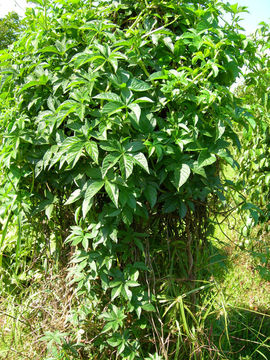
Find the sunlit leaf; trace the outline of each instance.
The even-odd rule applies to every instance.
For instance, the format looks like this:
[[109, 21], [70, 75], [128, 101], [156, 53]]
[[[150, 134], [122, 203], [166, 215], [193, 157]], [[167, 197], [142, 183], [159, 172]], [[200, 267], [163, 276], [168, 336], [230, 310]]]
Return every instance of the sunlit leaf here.
[[65, 201], [65, 205], [68, 205], [73, 203], [81, 198], [83, 193], [82, 193], [81, 189], [76, 189], [70, 196], [66, 202]]
[[98, 163], [99, 152], [97, 144], [98, 143], [91, 141], [88, 142], [84, 144], [86, 150], [89, 155], [94, 161], [97, 165]]
[[120, 168], [121, 172], [124, 176], [127, 180], [132, 173], [133, 171], [133, 165], [134, 161], [132, 157], [126, 154], [122, 156], [120, 160]]
[[190, 167], [186, 164], [182, 164], [180, 168], [175, 170], [174, 174], [175, 178], [175, 183], [178, 190], [180, 189], [180, 187], [184, 185], [184, 184], [188, 179], [190, 175]]
[[108, 154], [104, 159], [102, 165], [102, 170], [101, 168], [102, 174], [103, 178], [104, 177], [109, 169], [113, 167], [118, 161], [120, 158], [122, 156], [118, 154], [120, 153], [110, 153], [112, 154]]
[[94, 98], [100, 99], [103, 100], [114, 101], [112, 102], [120, 103], [122, 102], [121, 98], [117, 94], [108, 92], [104, 93], [102, 93], [95, 96]]
[[128, 86], [131, 90], [140, 92], [141, 91], [146, 91], [150, 89], [151, 87], [151, 85], [141, 80], [134, 78], [132, 78], [130, 82], [129, 81]]
[[119, 189], [116, 184], [113, 183], [107, 180], [105, 182], [105, 189], [110, 198], [116, 207], [118, 207]]
[[208, 151], [204, 150], [205, 151], [201, 151], [198, 159], [198, 163], [199, 167], [203, 167], [208, 166], [216, 162], [216, 156], [214, 154], [210, 154]]
[[149, 173], [149, 169], [147, 160], [144, 154], [142, 153], [137, 153], [139, 154], [132, 155], [136, 163], [140, 166], [147, 172]]
[[129, 104], [128, 107], [135, 115], [137, 120], [137, 122], [139, 122], [141, 114], [141, 109], [139, 105], [135, 103], [131, 103], [133, 104]]
[[89, 183], [87, 187], [84, 195], [83, 210], [83, 217], [85, 217], [87, 212], [89, 209], [89, 205], [91, 200], [99, 191], [103, 186], [104, 185], [104, 181], [96, 181], [90, 182], [89, 180]]

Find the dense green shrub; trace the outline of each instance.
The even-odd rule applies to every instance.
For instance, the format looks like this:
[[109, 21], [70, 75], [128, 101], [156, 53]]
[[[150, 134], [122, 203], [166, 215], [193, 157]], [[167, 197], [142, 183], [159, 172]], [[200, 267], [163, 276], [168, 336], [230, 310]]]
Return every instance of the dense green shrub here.
[[[90, 356], [103, 358], [144, 359], [155, 352], [166, 359], [185, 357], [190, 351], [199, 358], [204, 350], [186, 326], [183, 314], [184, 305], [180, 294], [189, 290], [193, 309], [196, 304], [194, 280], [198, 275], [198, 260], [204, 256], [210, 199], [213, 205], [223, 198], [223, 188], [219, 176], [221, 162], [236, 165], [229, 151], [229, 146], [240, 146], [233, 124], [244, 121], [235, 98], [229, 90], [244, 63], [243, 51], [253, 47], [237, 30], [236, 22], [239, 8], [215, 1], [127, 1], [39, 0], [37, 8], [28, 10], [25, 31], [9, 52], [1, 52], [1, 147], [0, 160], [6, 188], [12, 187], [16, 201], [4, 212], [12, 217], [14, 213], [38, 231], [37, 247], [41, 252], [46, 246], [54, 248], [62, 264], [69, 266], [69, 279], [77, 288], [78, 310], [70, 320], [81, 334], [71, 334], [70, 347], [63, 338], [63, 352], [72, 350], [75, 358]], [[232, 14], [232, 23], [219, 24], [224, 11]], [[22, 245], [18, 240], [17, 253], [19, 258]]]

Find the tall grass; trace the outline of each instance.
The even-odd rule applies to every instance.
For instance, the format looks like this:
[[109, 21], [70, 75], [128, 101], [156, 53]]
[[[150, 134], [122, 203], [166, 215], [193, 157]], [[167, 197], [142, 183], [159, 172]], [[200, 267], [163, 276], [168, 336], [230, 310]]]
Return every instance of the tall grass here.
[[[269, 282], [261, 277], [258, 266], [260, 259], [254, 255], [255, 249], [259, 253], [261, 242], [253, 245], [252, 251], [243, 250], [224, 239], [224, 246], [217, 248], [214, 239], [208, 250], [208, 263], [203, 253], [198, 273], [204, 275], [204, 279], [194, 281], [193, 288], [189, 290], [183, 279], [176, 279], [169, 276], [163, 279], [158, 296], [161, 327], [160, 339], [156, 339], [158, 353], [162, 344], [169, 360], [185, 359], [208, 360], [212, 359], [247, 360], [268, 359], [270, 355], [270, 339], [269, 332], [270, 322], [269, 305], [270, 301]], [[95, 359], [95, 348], [93, 340], [93, 332], [90, 328], [94, 329], [97, 315], [88, 318], [86, 327], [79, 322], [70, 321], [71, 317], [78, 316], [82, 306], [76, 302], [76, 295], [67, 282], [65, 270], [60, 274], [55, 270], [55, 276], [52, 267], [45, 276], [44, 268], [26, 269], [18, 275], [15, 268], [10, 270], [2, 267], [1, 274], [0, 329], [0, 357], [12, 360], [33, 359], [90, 359]], [[89, 331], [88, 345], [78, 346], [81, 332]], [[16, 231], [9, 234], [11, 244], [16, 242], [10, 238], [16, 237]], [[197, 302], [191, 301], [193, 294]], [[225, 225], [222, 231], [227, 231]], [[82, 351], [83, 346], [88, 351]]]

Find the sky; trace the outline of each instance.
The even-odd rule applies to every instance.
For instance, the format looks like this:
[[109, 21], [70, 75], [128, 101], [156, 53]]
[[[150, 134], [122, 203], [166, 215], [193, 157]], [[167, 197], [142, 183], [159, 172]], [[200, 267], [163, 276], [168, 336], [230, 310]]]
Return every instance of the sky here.
[[247, 34], [253, 33], [256, 29], [258, 24], [263, 21], [267, 23], [270, 23], [270, 0], [230, 0], [228, 1], [232, 4], [238, 3], [239, 6], [244, 6], [248, 7], [248, 9], [249, 13], [243, 13], [239, 16], [243, 19], [240, 24], [243, 28], [245, 28]]
[[[231, 4], [237, 3], [241, 6], [248, 6], [249, 14], [245, 13], [240, 16], [244, 19], [241, 23], [242, 27], [246, 29], [247, 34], [254, 32], [257, 26], [261, 21], [270, 22], [270, 0], [228, 0]], [[16, 11], [20, 15], [24, 15], [24, 10], [27, 5], [27, 0], [0, 0], [0, 18], [6, 15], [10, 11]], [[224, 0], [222, 1], [228, 1]]]
[[5, 16], [8, 12], [13, 11], [17, 12], [19, 15], [23, 16], [25, 8], [27, 3], [26, 0], [0, 0], [0, 17], [1, 17]]

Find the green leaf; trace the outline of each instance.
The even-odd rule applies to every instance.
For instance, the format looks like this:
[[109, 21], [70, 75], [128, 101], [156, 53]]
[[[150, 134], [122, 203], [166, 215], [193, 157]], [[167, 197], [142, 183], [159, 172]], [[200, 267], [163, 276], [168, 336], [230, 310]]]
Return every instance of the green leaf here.
[[221, 138], [224, 133], [226, 128], [224, 124], [220, 119], [217, 125], [217, 131], [216, 140]]
[[97, 143], [93, 141], [88, 141], [88, 142], [84, 144], [86, 150], [89, 155], [94, 161], [97, 165], [98, 163], [99, 152], [98, 148]]
[[203, 167], [199, 167], [198, 162], [199, 161], [195, 161], [192, 166], [192, 169], [193, 173], [197, 174], [205, 178], [207, 178], [207, 176], [204, 168]]
[[54, 208], [54, 204], [50, 204], [46, 207], [45, 212], [45, 213], [48, 219], [50, 219]]
[[214, 154], [210, 154], [207, 150], [203, 150], [202, 152], [201, 150], [198, 160], [198, 166], [200, 167], [204, 167], [213, 164], [215, 161], [216, 163], [216, 156]]
[[104, 181], [92, 181], [94, 182], [88, 181], [89, 184], [86, 190], [84, 195], [84, 199], [82, 207], [83, 214], [83, 218], [85, 218], [86, 215], [89, 210], [90, 201], [103, 186], [104, 185]]
[[119, 338], [112, 337], [108, 339], [107, 342], [110, 346], [115, 347], [119, 345], [121, 343], [122, 339], [120, 338]]
[[134, 91], [139, 91], [137, 92], [145, 91], [149, 90], [151, 87], [151, 85], [141, 80], [134, 78], [132, 78], [130, 82], [129, 80], [128, 87], [128, 88]]
[[106, 156], [103, 161], [102, 166], [101, 173], [102, 171], [102, 176], [104, 179], [104, 177], [110, 168], [111, 168], [117, 163], [121, 156], [119, 153], [111, 153]]
[[125, 206], [122, 212], [122, 219], [125, 224], [129, 226], [132, 224], [133, 220], [133, 212], [129, 207]]
[[134, 240], [135, 245], [140, 249], [142, 253], [144, 252], [144, 248], [143, 244], [140, 239], [136, 238]]
[[110, 282], [110, 288], [112, 288], [119, 287], [123, 282], [119, 280], [114, 280]]
[[106, 93], [102, 93], [95, 96], [94, 98], [99, 99], [111, 101], [118, 103], [121, 103], [123, 106], [124, 104], [121, 99], [117, 94], [109, 92], [104, 92]]
[[102, 179], [102, 175], [100, 167], [88, 167], [90, 166], [86, 167], [85, 172], [89, 178], [97, 180], [101, 180]]
[[92, 61], [93, 59], [93, 53], [86, 50], [85, 52], [79, 53], [74, 56], [71, 60], [70, 62], [74, 62], [75, 68], [77, 68], [77, 69], [83, 65], [87, 63]]
[[188, 179], [190, 175], [190, 167], [186, 164], [182, 164], [180, 168], [175, 170], [174, 174], [175, 182], [175, 183], [177, 190], [179, 190], [181, 186], [185, 185], [184, 184]]
[[137, 152], [145, 148], [145, 145], [140, 141], [133, 141], [135, 142], [131, 142], [125, 145], [125, 147], [126, 151], [131, 152]]
[[148, 163], [146, 158], [143, 153], [137, 153], [139, 154], [132, 155], [132, 156], [137, 164], [143, 168], [148, 174], [149, 172]]
[[[117, 349], [117, 353], [120, 354], [125, 350], [127, 346], [126, 347], [127, 341], [125, 340], [126, 339], [122, 340], [121, 344], [119, 345]], [[133, 358], [134, 360], [135, 354], [134, 350], [131, 354], [131, 358]]]
[[150, 81], [162, 79], [166, 79], [169, 77], [166, 75], [161, 71], [158, 71], [153, 73], [149, 76], [149, 79]]
[[91, 181], [85, 192], [85, 199], [90, 199], [103, 187], [104, 183], [104, 181], [93, 181], [91, 184]]
[[115, 58], [111, 58], [113, 57], [109, 58], [108, 62], [109, 60], [109, 62], [112, 66], [116, 74], [118, 67], [118, 60]]
[[187, 209], [186, 205], [182, 202], [181, 202], [179, 207], [179, 211], [180, 219], [182, 219], [186, 216], [187, 210]]
[[164, 37], [163, 40], [164, 44], [170, 49], [173, 54], [174, 52], [174, 45], [172, 39], [169, 37]]
[[126, 284], [125, 284], [123, 288], [122, 286], [122, 295], [127, 299], [130, 301], [131, 301], [132, 297], [132, 292]]
[[136, 209], [136, 199], [134, 195], [135, 194], [133, 194], [129, 191], [127, 194], [127, 202], [128, 206], [132, 209]]
[[119, 189], [115, 184], [106, 180], [105, 183], [105, 189], [108, 195], [116, 207], [118, 207]]
[[218, 73], [219, 73], [219, 69], [217, 65], [213, 63], [212, 66], [213, 73], [214, 77], [217, 77]]
[[142, 305], [143, 310], [147, 311], [148, 312], [155, 312], [156, 310], [154, 306], [150, 303], [145, 303], [147, 304]]
[[141, 285], [137, 282], [132, 280], [128, 280], [126, 283], [127, 286], [130, 287], [136, 287]]
[[59, 106], [56, 111], [57, 115], [57, 127], [59, 127], [68, 115], [74, 112], [75, 112], [79, 105], [76, 101], [71, 100], [67, 100], [69, 101], [66, 101]]
[[115, 322], [108, 322], [103, 328], [102, 333], [104, 333], [112, 329], [115, 331], [115, 329], [116, 331], [118, 327], [116, 323], [115, 325]]
[[124, 104], [122, 103], [108, 102], [110, 103], [105, 104], [103, 108], [102, 109], [102, 113], [111, 115], [120, 111], [124, 108], [126, 107], [122, 105]]
[[149, 203], [152, 209], [155, 205], [157, 200], [157, 190], [155, 186], [151, 185], [147, 185], [144, 191], [144, 194]]
[[76, 189], [70, 196], [68, 200], [65, 203], [65, 205], [68, 205], [73, 203], [81, 198], [83, 193], [81, 190], [82, 189]]
[[58, 54], [60, 54], [56, 47], [54, 46], [49, 46], [45, 47], [37, 51], [43, 53], [50, 52]]
[[134, 161], [132, 157], [128, 155], [123, 155], [120, 160], [120, 168], [123, 178], [124, 176], [127, 180], [132, 173], [133, 171], [133, 163]]
[[111, 295], [111, 299], [112, 301], [120, 295], [122, 290], [122, 285], [115, 287], [112, 289]]
[[117, 151], [121, 151], [121, 147], [119, 143], [117, 141], [113, 140], [109, 141], [105, 141], [101, 142], [100, 148], [106, 151], [113, 152]]
[[89, 241], [88, 237], [85, 236], [82, 241], [82, 245], [85, 251], [87, 251], [89, 246]]
[[132, 103], [128, 105], [128, 107], [135, 115], [137, 122], [139, 122], [141, 114], [141, 109], [139, 105], [135, 103]]
[[153, 103], [155, 102], [151, 99], [147, 97], [139, 97], [141, 98], [137, 98], [133, 103]]
[[20, 92], [23, 92], [29, 88], [35, 86], [45, 85], [47, 83], [48, 79], [48, 77], [44, 75], [42, 75], [39, 80], [34, 80], [27, 83], [20, 89]]

